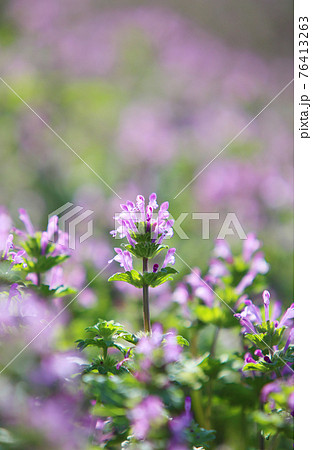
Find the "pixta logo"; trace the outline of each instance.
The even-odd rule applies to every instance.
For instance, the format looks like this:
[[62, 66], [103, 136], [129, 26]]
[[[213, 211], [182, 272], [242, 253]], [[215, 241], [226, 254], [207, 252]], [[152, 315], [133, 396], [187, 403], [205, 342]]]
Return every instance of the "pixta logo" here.
[[77, 242], [77, 237], [79, 236], [79, 243], [86, 241], [89, 237], [93, 235], [93, 220], [91, 219], [86, 223], [87, 229], [83, 234], [79, 235], [81, 231], [83, 223], [88, 218], [95, 212], [91, 210], [86, 210], [80, 206], [76, 206], [72, 203], [68, 202], [62, 206], [48, 215], [49, 219], [55, 215], [59, 217], [58, 225], [60, 230], [67, 233], [69, 241], [68, 246], [71, 249], [75, 249]]

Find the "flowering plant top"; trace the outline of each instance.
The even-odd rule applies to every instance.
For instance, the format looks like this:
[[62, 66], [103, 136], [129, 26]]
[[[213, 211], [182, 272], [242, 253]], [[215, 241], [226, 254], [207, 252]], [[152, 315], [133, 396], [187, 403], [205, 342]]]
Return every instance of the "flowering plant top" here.
[[[116, 256], [108, 262], [117, 261], [125, 271], [124, 273], [117, 273], [110, 278], [110, 281], [117, 280], [126, 282], [140, 289], [145, 285], [152, 287], [158, 286], [171, 278], [171, 274], [178, 272], [172, 268], [168, 267], [168, 264], [175, 264], [175, 259], [174, 254], [176, 249], [163, 244], [164, 239], [172, 237], [174, 220], [169, 218], [169, 203], [165, 202], [160, 205], [158, 212], [154, 211], [158, 209], [157, 199], [157, 195], [153, 193], [149, 196], [149, 200], [146, 206], [145, 198], [139, 194], [136, 199], [136, 203], [129, 201], [121, 205], [122, 212], [116, 215], [117, 228], [111, 231], [112, 236], [122, 238], [126, 237], [128, 243], [121, 244], [121, 248], [115, 248]], [[140, 273], [133, 268], [133, 257], [143, 260], [143, 273]], [[167, 251], [161, 266], [157, 263], [149, 263], [162, 251]]]

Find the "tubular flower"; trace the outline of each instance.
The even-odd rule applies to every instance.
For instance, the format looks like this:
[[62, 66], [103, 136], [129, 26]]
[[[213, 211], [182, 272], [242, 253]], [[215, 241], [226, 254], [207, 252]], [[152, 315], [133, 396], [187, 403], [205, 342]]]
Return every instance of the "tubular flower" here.
[[169, 264], [173, 265], [175, 262], [174, 254], [176, 250], [163, 245], [163, 241], [168, 238], [172, 237], [174, 220], [169, 218], [170, 215], [168, 209], [169, 203], [165, 202], [160, 205], [158, 211], [157, 197], [156, 193], [152, 193], [147, 204], [143, 195], [138, 195], [136, 199], [136, 203], [129, 201], [121, 205], [122, 212], [117, 214], [114, 218], [117, 225], [116, 229], [111, 231], [112, 237], [126, 238], [129, 244], [121, 244], [126, 249], [115, 248], [117, 255], [108, 262], [117, 261], [127, 271], [133, 269], [131, 255], [141, 258], [151, 259], [155, 256], [162, 250], [167, 249], [167, 253], [161, 265], [157, 263], [152, 266], [154, 274], [162, 269], [166, 268]]
[[153, 213], [158, 207], [156, 194], [152, 193], [149, 198], [149, 202], [146, 206], [145, 199], [142, 195], [137, 195], [136, 204], [128, 200], [125, 204], [120, 204], [122, 211], [114, 217], [118, 227], [110, 233], [115, 237], [118, 236], [121, 238], [126, 237], [130, 245], [134, 246], [139, 242], [141, 236], [147, 233], [151, 233], [151, 242], [161, 244], [165, 238], [169, 238], [173, 236], [173, 231], [172, 227], [175, 220], [169, 218], [169, 213], [168, 211], [169, 203], [165, 202], [161, 204], [157, 213]]

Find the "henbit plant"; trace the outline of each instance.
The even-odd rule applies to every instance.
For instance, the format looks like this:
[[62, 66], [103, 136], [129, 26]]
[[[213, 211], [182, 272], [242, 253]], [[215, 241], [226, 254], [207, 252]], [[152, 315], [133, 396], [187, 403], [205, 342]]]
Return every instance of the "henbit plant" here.
[[[64, 450], [71, 448], [89, 448], [174, 450], [207, 449], [230, 442], [225, 436], [234, 432], [239, 440], [236, 448], [290, 449], [293, 436], [293, 374], [294, 364], [293, 325], [294, 309], [292, 304], [282, 316], [281, 302], [272, 301], [265, 278], [269, 266], [260, 250], [261, 244], [252, 233], [244, 242], [241, 254], [233, 254], [226, 241], [217, 241], [206, 274], [195, 268], [169, 294], [164, 314], [154, 308], [155, 320], [151, 331], [148, 307], [148, 289], [164, 283], [175, 271], [166, 264], [174, 262], [174, 251], [163, 244], [163, 239], [173, 233], [166, 202], [160, 206], [160, 223], [150, 216], [157, 207], [156, 195], [152, 194], [146, 209], [142, 196], [138, 196], [137, 205], [127, 201], [117, 219], [119, 225], [113, 233], [127, 236], [128, 243], [117, 249], [116, 259], [126, 271], [111, 278], [128, 282], [143, 291], [144, 332], [130, 333], [120, 323], [101, 319], [93, 326], [87, 327], [87, 338], [78, 340], [78, 348], [88, 353], [89, 363], [75, 355], [55, 350], [51, 344], [55, 326], [65, 334], [71, 322], [76, 326], [75, 310], [71, 310], [64, 327], [57, 321], [60, 297], [76, 292], [64, 286], [57, 273], [69, 255], [65, 235], [58, 229], [56, 217], [51, 218], [46, 231], [35, 231], [26, 212], [21, 210], [20, 215], [27, 232], [14, 228], [4, 240], [0, 263], [0, 333], [5, 339], [1, 362], [8, 376], [2, 377], [2, 385], [10, 390], [14, 389], [14, 380], [20, 380], [23, 398], [36, 401], [36, 405], [54, 413], [43, 421], [37, 406], [26, 420], [18, 406], [19, 393], [8, 406], [7, 397], [0, 393], [0, 414], [3, 425], [0, 434], [0, 443], [3, 448], [17, 448], [22, 441], [25, 447]], [[30, 358], [33, 363], [5, 367], [11, 356], [39, 333], [47, 337]], [[49, 434], [47, 428], [59, 427], [58, 418], [62, 416], [62, 431], [57, 438]], [[236, 340], [230, 350], [223, 343], [223, 333], [230, 333]], [[132, 268], [138, 259], [147, 270], [140, 272]], [[263, 306], [258, 306], [261, 291]], [[77, 338], [82, 328], [79, 321]], [[12, 427], [12, 417], [17, 425]]]
[[[170, 216], [168, 209], [170, 203], [166, 202], [161, 204], [155, 218], [155, 211], [158, 207], [156, 193], [151, 193], [148, 204], [145, 204], [145, 198], [138, 194], [135, 205], [131, 200], [121, 205], [122, 212], [115, 217], [118, 227], [110, 233], [115, 237], [127, 238], [128, 244], [123, 243], [120, 248], [114, 248], [117, 254], [110, 262], [114, 260], [120, 263], [125, 270], [124, 274], [119, 272], [110, 277], [108, 281], [123, 281], [136, 287], [142, 289], [143, 297], [143, 314], [144, 328], [145, 332], [151, 332], [151, 328], [149, 306], [149, 287], [156, 287], [172, 279], [171, 275], [178, 272], [167, 265], [175, 263], [175, 249], [163, 244], [163, 241], [173, 235], [173, 227], [174, 220], [169, 218]], [[142, 261], [142, 272], [140, 273], [133, 268], [133, 261], [132, 256]], [[161, 265], [152, 262], [158, 254], [167, 251]]]

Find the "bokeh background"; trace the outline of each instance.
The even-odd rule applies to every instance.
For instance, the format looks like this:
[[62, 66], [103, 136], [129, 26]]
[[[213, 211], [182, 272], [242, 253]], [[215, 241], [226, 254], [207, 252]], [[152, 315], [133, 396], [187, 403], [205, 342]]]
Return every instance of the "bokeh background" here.
[[[265, 257], [270, 266], [266, 288], [287, 307], [292, 303], [293, 293], [293, 67], [293, 2], [289, 0], [148, 0], [144, 1], [64, 0], [1, 0], [0, 8], [0, 206], [0, 251], [4, 248], [9, 231], [13, 225], [24, 228], [18, 217], [18, 208], [26, 208], [37, 230], [46, 230], [49, 214], [68, 202], [93, 210], [94, 235], [74, 250], [70, 259], [59, 268], [57, 280], [49, 273], [45, 281], [51, 289], [63, 284], [80, 291], [105, 267], [114, 254], [116, 243], [109, 233], [115, 227], [113, 216], [122, 201], [135, 199], [136, 195], [157, 192], [159, 203], [168, 200], [173, 217], [188, 213], [182, 227], [190, 239], [183, 240], [176, 236], [170, 242], [188, 265], [177, 258], [175, 268], [180, 271], [171, 287], [167, 284], [152, 291], [152, 320], [161, 322], [166, 330], [173, 326], [184, 333], [172, 292], [176, 283], [194, 267], [200, 267], [206, 273], [212, 249], [226, 213], [234, 211], [246, 233], [255, 232], [262, 241]], [[76, 339], [84, 337], [84, 329], [100, 319], [121, 321], [129, 331], [136, 332], [142, 328], [140, 291], [121, 283], [108, 283], [107, 278], [120, 267], [114, 262], [82, 292], [60, 317], [51, 331], [57, 352], [74, 352]], [[22, 426], [18, 433], [25, 437], [33, 425], [54, 438], [65, 439], [57, 448], [71, 449], [81, 435], [67, 429], [62, 394], [36, 413], [26, 398], [39, 394], [41, 371], [33, 381], [33, 392], [24, 382], [36, 368], [37, 352], [46, 347], [46, 335], [18, 357], [1, 380], [0, 411], [12, 414]], [[233, 407], [217, 405], [212, 426], [218, 430], [216, 448], [241, 450], [244, 446], [247, 428], [239, 409], [242, 401], [236, 390], [230, 401]], [[201, 221], [191, 219], [192, 212], [219, 212], [221, 221], [211, 221], [211, 240], [201, 239]], [[218, 353], [238, 351], [238, 335], [224, 329], [218, 342]], [[1, 362], [3, 367], [24, 344], [17, 341], [16, 348], [6, 341]], [[60, 361], [49, 355], [44, 370], [59, 375]], [[212, 336], [211, 326], [199, 338], [200, 351], [204, 354]], [[60, 310], [68, 300], [59, 298], [52, 301], [45, 299], [48, 308]], [[80, 397], [74, 394], [70, 399], [71, 411], [80, 410]], [[239, 252], [242, 244], [236, 235], [228, 239]], [[23, 100], [61, 137], [59, 138], [24, 104]], [[179, 193], [208, 163], [207, 167], [183, 192]], [[78, 230], [77, 237], [86, 231], [86, 220]], [[47, 448], [39, 442], [26, 448]], [[241, 361], [236, 368], [239, 386]], [[98, 177], [78, 157], [75, 152], [97, 173]], [[37, 331], [38, 322], [34, 321], [33, 333]], [[270, 103], [268, 107], [253, 121], [254, 117]]]
[[[191, 219], [191, 212], [219, 212], [222, 220], [227, 212], [235, 212], [246, 232], [255, 231], [264, 243], [266, 258], [270, 264], [270, 287], [287, 304], [292, 298], [293, 248], [292, 188], [293, 170], [292, 84], [175, 199], [181, 189], [233, 139], [292, 79], [292, 2], [262, 0], [164, 1], [42, 0], [12, 0], [1, 2], [0, 37], [1, 76], [62, 138], [82, 158], [125, 200], [156, 191], [160, 201], [169, 200], [171, 212], [175, 218], [182, 212], [190, 213], [182, 224], [189, 240], [174, 239], [173, 244], [190, 266], [205, 266], [222, 221], [212, 221], [211, 241], [201, 241], [201, 221]], [[91, 265], [80, 273], [75, 274], [74, 285], [79, 288], [112, 257], [112, 249], [116, 244], [108, 233], [114, 226], [112, 216], [119, 208], [120, 200], [75, 154], [42, 123], [4, 83], [0, 82], [1, 114], [0, 143], [1, 153], [0, 176], [1, 189], [0, 200], [19, 226], [18, 207], [26, 208], [39, 230], [46, 227], [48, 214], [69, 201], [94, 211], [94, 237], [85, 242], [75, 254], [78, 260], [80, 251]], [[181, 277], [190, 270], [177, 260], [177, 266]], [[104, 286], [107, 276], [105, 272], [99, 282]], [[232, 239], [240, 246], [237, 237]]]

